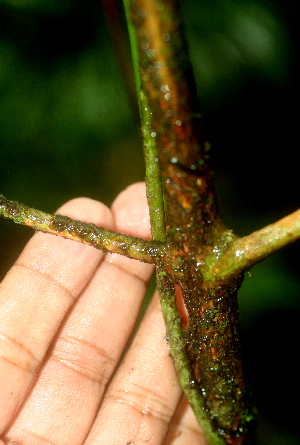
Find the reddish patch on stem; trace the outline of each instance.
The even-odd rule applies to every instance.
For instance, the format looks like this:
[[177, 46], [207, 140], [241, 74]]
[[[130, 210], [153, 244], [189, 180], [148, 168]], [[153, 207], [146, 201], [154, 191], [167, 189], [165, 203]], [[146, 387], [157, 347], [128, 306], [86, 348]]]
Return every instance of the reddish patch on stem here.
[[185, 305], [181, 290], [179, 285], [175, 284], [176, 301], [178, 309], [179, 314], [181, 318], [182, 328], [185, 332], [188, 328], [189, 322], [189, 317], [187, 309]]

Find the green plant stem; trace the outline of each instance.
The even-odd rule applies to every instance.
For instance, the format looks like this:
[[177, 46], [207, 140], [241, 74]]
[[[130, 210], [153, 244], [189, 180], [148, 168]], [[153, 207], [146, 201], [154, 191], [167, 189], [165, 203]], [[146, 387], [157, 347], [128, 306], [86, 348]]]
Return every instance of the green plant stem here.
[[167, 238], [166, 233], [163, 191], [156, 139], [156, 134], [153, 130], [152, 119], [152, 115], [149, 109], [147, 98], [142, 90], [140, 92], [140, 97], [141, 109], [140, 109], [142, 124], [143, 142], [143, 146], [146, 172], [145, 177], [147, 198], [149, 207], [151, 230], [153, 240], [161, 241], [165, 242]]
[[121, 254], [134, 259], [149, 263], [157, 264], [161, 257], [164, 249], [164, 244], [160, 242], [149, 241], [115, 232], [95, 225], [74, 220], [68, 217], [59, 214], [55, 215], [51, 215], [35, 209], [31, 208], [12, 200], [9, 200], [0, 194], [0, 217], [11, 220], [18, 224], [26, 225], [36, 230], [56, 235], [83, 243], [104, 251]]
[[206, 279], [214, 281], [217, 275], [218, 279], [237, 275], [249, 269], [255, 264], [277, 251], [288, 244], [300, 239], [300, 209], [274, 223], [267, 226], [244, 237], [235, 239], [230, 242], [224, 252], [219, 255], [217, 260], [212, 262], [205, 275]]

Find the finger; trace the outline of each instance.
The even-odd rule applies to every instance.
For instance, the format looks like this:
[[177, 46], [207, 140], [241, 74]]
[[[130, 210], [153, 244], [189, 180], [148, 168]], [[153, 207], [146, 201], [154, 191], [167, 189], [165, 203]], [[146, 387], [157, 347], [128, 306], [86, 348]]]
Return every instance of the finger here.
[[188, 444], [199, 445], [208, 445], [208, 444], [191, 408], [185, 396], [182, 396], [180, 402], [172, 419], [164, 445], [184, 445]]
[[111, 209], [114, 216], [115, 227], [117, 231], [145, 239], [151, 239], [151, 232], [149, 210], [146, 195], [146, 187], [144, 182], [140, 182], [132, 185], [127, 188], [122, 192], [119, 195], [112, 205]]
[[101, 443], [132, 443], [136, 444], [149, 443], [162, 444], [167, 433], [169, 425], [181, 395], [181, 390], [175, 374], [173, 362], [169, 355], [169, 349], [165, 337], [165, 328], [157, 293], [148, 309], [136, 336], [117, 373], [107, 391], [103, 402], [90, 434], [84, 445], [95, 445]]
[[[55, 236], [37, 233], [31, 239], [18, 259], [1, 284], [0, 291], [0, 383], [1, 390], [0, 405], [0, 433], [6, 427], [19, 407], [35, 378], [38, 370], [53, 338], [66, 314], [92, 275], [103, 257], [103, 253], [83, 244], [66, 240]], [[61, 208], [60, 212], [69, 216], [113, 228], [113, 220], [110, 211], [103, 205], [94, 201], [82, 198], [70, 202]]]
[[[14, 423], [5, 434], [5, 439], [13, 439], [27, 445], [36, 444], [37, 440], [59, 444], [82, 444], [94, 420], [103, 394], [133, 327], [146, 289], [146, 284], [153, 270], [153, 266], [114, 255], [107, 255], [73, 307], [54, 345], [46, 364], [41, 371], [37, 382]], [[134, 233], [133, 227], [140, 224], [142, 215], [148, 214], [145, 210], [137, 210], [139, 206], [147, 208], [144, 188], [142, 195], [140, 192], [141, 186], [130, 188], [117, 199], [113, 207], [113, 214], [118, 220], [118, 209], [120, 204], [123, 222], [114, 226], [119, 229], [128, 225]], [[149, 236], [149, 213], [148, 218], [139, 235]], [[135, 212], [131, 211], [131, 204], [138, 199], [139, 203]]]

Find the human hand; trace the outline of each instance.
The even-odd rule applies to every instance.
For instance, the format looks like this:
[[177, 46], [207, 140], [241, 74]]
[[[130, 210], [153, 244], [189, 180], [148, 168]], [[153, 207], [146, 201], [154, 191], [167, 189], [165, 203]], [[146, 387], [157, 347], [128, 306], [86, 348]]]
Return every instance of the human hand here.
[[[35, 233], [0, 286], [0, 436], [0, 445], [17, 443], [24, 445], [102, 445], [133, 444], [202, 445], [206, 442], [191, 410], [179, 387], [165, 337], [165, 328], [156, 293], [128, 351], [117, 368], [120, 358], [134, 325], [154, 266], [112, 254], [105, 254], [89, 246], [42, 233]], [[101, 203], [84, 198], [72, 200], [59, 209], [59, 213], [145, 239], [150, 239], [150, 225], [144, 185], [140, 183], [127, 188], [115, 201], [110, 210]]]

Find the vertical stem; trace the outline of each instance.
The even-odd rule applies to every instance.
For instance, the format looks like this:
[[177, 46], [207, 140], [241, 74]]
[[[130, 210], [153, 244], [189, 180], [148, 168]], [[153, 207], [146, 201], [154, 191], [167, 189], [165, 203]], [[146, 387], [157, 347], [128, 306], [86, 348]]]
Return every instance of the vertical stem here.
[[146, 185], [147, 197], [150, 213], [151, 231], [153, 240], [158, 241], [166, 241], [166, 236], [165, 217], [163, 199], [163, 191], [156, 139], [156, 133], [153, 129], [152, 122], [152, 116], [148, 107], [147, 98], [142, 90], [140, 91], [141, 111], [142, 122], [143, 144], [144, 154], [146, 169], [146, 173], [145, 177]]
[[[144, 141], [144, 152], [146, 167], [146, 178], [147, 194], [150, 212], [152, 235], [154, 240], [166, 241], [165, 217], [163, 207], [163, 192], [159, 162], [159, 156], [157, 144], [157, 134], [154, 126], [152, 109], [149, 105], [149, 96], [144, 84], [141, 80], [139, 68], [142, 63], [140, 59], [138, 50], [140, 47], [136, 34], [136, 30], [132, 22], [130, 5], [134, 2], [124, 1], [125, 8], [129, 30], [133, 56], [136, 84], [138, 94], [140, 114], [142, 123], [142, 130]], [[224, 443], [222, 439], [212, 430], [209, 420], [203, 408], [203, 400], [190, 367], [189, 360], [181, 326], [181, 319], [177, 308], [174, 284], [164, 271], [157, 268], [157, 282], [160, 299], [172, 356], [174, 361], [177, 375], [181, 385], [193, 409], [206, 437], [209, 439], [212, 445], [220, 445]]]

